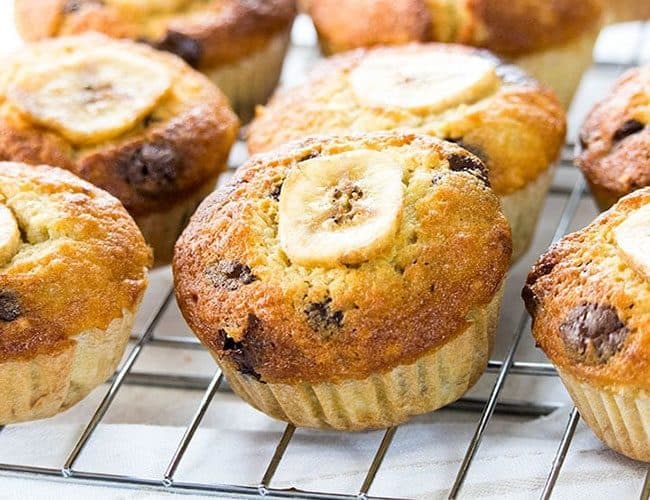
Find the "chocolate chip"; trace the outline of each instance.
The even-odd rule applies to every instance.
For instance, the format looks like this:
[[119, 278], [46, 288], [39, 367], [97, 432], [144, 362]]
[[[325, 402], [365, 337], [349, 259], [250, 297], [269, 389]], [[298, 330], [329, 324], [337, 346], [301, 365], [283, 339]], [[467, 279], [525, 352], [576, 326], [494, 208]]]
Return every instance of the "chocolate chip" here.
[[223, 261], [206, 269], [206, 277], [214, 286], [232, 291], [237, 289], [243, 285], [247, 285], [257, 280], [257, 278], [248, 266], [235, 261]]
[[309, 325], [314, 331], [329, 332], [342, 326], [344, 315], [342, 311], [333, 311], [330, 305], [332, 301], [330, 297], [321, 302], [308, 304], [304, 311], [307, 316], [307, 321]]
[[270, 193], [269, 196], [276, 201], [279, 201], [283, 184], [284, 183], [281, 183], [276, 185]]
[[165, 37], [154, 45], [157, 49], [166, 51], [174, 54], [180, 57], [191, 66], [195, 68], [198, 66], [202, 53], [202, 48], [199, 41], [189, 36], [179, 32], [170, 30], [166, 33]]
[[552, 246], [548, 251], [539, 258], [527, 276], [526, 283], [521, 293], [523, 299], [528, 313], [534, 318], [539, 304], [539, 300], [533, 289], [539, 279], [551, 273], [559, 261], [556, 250]]
[[144, 195], [155, 196], [170, 192], [177, 176], [177, 168], [180, 162], [180, 158], [172, 146], [164, 143], [146, 144], [136, 149], [122, 164], [122, 172], [128, 183], [135, 187], [137, 191]]
[[18, 298], [14, 293], [6, 291], [0, 291], [0, 321], [7, 322], [11, 322], [17, 319], [21, 314], [21, 310]]
[[103, 0], [68, 0], [63, 7], [63, 13], [73, 13], [78, 11], [86, 5], [92, 5], [101, 6], [105, 5]]
[[486, 165], [489, 163], [487, 154], [485, 152], [481, 147], [471, 143], [467, 143], [461, 138], [445, 138], [446, 141], [455, 143], [464, 149], [468, 151], [477, 157]]
[[477, 177], [489, 187], [488, 173], [484, 165], [477, 157], [467, 154], [459, 154], [453, 153], [448, 158], [451, 171], [463, 171], [471, 173]]
[[256, 363], [253, 357], [253, 349], [251, 349], [249, 344], [256, 341], [257, 336], [261, 333], [262, 329], [261, 321], [254, 314], [249, 314], [248, 319], [248, 324], [241, 341], [236, 341], [227, 335], [224, 330], [219, 330], [218, 333], [224, 355], [234, 363], [240, 373], [251, 376], [261, 381], [261, 375], [256, 371], [255, 367]]
[[575, 308], [570, 312], [566, 321], [560, 325], [560, 334], [565, 344], [575, 358], [586, 364], [599, 364], [604, 363], [621, 350], [629, 331], [621, 321], [615, 309], [611, 306], [592, 303], [585, 303]]
[[639, 132], [644, 129], [645, 125], [637, 120], [631, 119], [624, 122], [614, 133], [612, 138], [615, 143], [631, 135]]

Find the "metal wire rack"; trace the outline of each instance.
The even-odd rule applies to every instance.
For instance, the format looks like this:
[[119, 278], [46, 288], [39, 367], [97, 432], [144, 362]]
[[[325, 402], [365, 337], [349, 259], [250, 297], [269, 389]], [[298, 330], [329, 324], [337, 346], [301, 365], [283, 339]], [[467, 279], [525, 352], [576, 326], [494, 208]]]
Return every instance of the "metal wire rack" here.
[[[173, 492], [182, 494], [233, 495], [240, 497], [266, 497], [305, 499], [382, 499], [368, 494], [380, 470], [385, 456], [390, 447], [397, 428], [393, 427], [386, 430], [358, 490], [347, 494], [292, 489], [281, 489], [271, 486], [274, 476], [294, 435], [295, 426], [287, 425], [265, 470], [260, 472], [260, 480], [257, 486], [233, 484], [214, 484], [176, 480], [176, 473], [217, 391], [226, 390], [222, 373], [218, 369], [211, 378], [196, 376], [183, 376], [131, 371], [137, 360], [147, 346], [157, 346], [168, 349], [204, 349], [196, 339], [185, 337], [156, 337], [156, 331], [165, 313], [174, 300], [173, 290], [169, 287], [140, 335], [133, 337], [134, 345], [119, 369], [110, 380], [108, 389], [61, 467], [46, 467], [7, 463], [0, 463], [0, 474], [90, 484]], [[124, 385], [134, 385], [204, 391], [202, 399], [169, 461], [163, 476], [157, 479], [80, 470], [75, 465], [119, 392]], [[464, 398], [448, 407], [481, 414], [463, 459], [448, 493], [448, 499], [458, 498], [462, 492], [463, 485], [495, 412], [511, 415], [530, 416], [548, 415], [560, 406], [555, 404], [520, 401], [500, 402], [500, 394], [509, 375], [523, 375], [537, 377], [554, 377], [558, 375], [550, 363], [522, 362], [515, 359], [522, 337], [531, 324], [525, 311], [520, 318], [504, 358], [489, 361], [487, 372], [497, 375], [488, 398]], [[551, 195], [565, 197], [565, 203], [552, 239], [556, 241], [567, 232], [583, 197], [587, 195], [584, 180], [580, 176], [570, 189], [556, 185], [551, 188]], [[572, 409], [541, 495], [541, 499], [549, 499], [559, 478], [580, 418], [577, 408]], [[625, 63], [600, 60], [594, 64], [621, 70], [639, 64], [641, 58], [640, 47], [634, 58]], [[650, 468], [639, 488], [640, 500], [650, 500]], [[571, 167], [575, 146], [569, 143], [565, 146], [560, 165]], [[640, 27], [645, 35], [650, 34], [650, 22]]]

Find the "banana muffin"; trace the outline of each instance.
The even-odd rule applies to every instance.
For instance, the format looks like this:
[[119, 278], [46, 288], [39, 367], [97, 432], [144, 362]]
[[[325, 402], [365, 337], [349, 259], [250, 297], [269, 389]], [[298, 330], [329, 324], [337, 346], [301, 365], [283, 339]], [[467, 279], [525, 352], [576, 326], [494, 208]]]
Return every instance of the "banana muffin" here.
[[147, 43], [158, 49], [171, 52], [181, 57], [191, 66], [206, 74], [229, 98], [232, 106], [245, 121], [252, 116], [255, 104], [265, 102], [277, 84], [288, 44], [292, 24], [296, 9], [294, 0], [47, 0], [15, 0], [15, 14], [18, 30], [27, 41], [34, 41], [49, 37], [72, 35], [94, 30], [118, 38], [127, 38]]
[[650, 462], [650, 289], [650, 188], [644, 188], [625, 197], [586, 228], [564, 238], [539, 259], [529, 275], [523, 294], [527, 308], [533, 318], [533, 334], [538, 344], [554, 364], [583, 418], [599, 438], [612, 448], [634, 459]]
[[208, 79], [185, 64], [180, 58], [134, 42], [114, 40], [98, 34], [87, 34], [32, 44], [4, 60], [0, 70], [0, 159], [36, 164], [50, 164], [69, 170], [119, 198], [134, 218], [154, 252], [157, 265], [170, 262], [175, 241], [199, 202], [213, 189], [218, 176], [225, 169], [229, 152], [238, 132], [238, 121], [223, 95]]
[[584, 72], [591, 65], [593, 48], [602, 23], [601, 0], [556, 0], [552, 1], [524, 0], [310, 0], [309, 9], [324, 50], [328, 54], [377, 45], [432, 41], [469, 45], [488, 49], [519, 66], [555, 90], [564, 106], [568, 106]]
[[213, 354], [235, 391], [256, 409], [299, 426], [353, 430], [391, 426], [459, 399], [483, 374], [494, 339], [503, 283], [511, 255], [511, 234], [496, 197], [489, 189], [482, 161], [458, 146], [429, 137], [403, 133], [379, 133], [366, 135], [333, 137], [315, 136], [250, 159], [227, 185], [203, 202], [176, 245], [173, 267], [178, 304], [192, 329]]
[[134, 222], [117, 199], [66, 171], [50, 167], [0, 162], [0, 394], [0, 425], [52, 416], [73, 405], [113, 374], [122, 356], [131, 332], [133, 319], [147, 284], [146, 266], [150, 265], [151, 253]]
[[331, 58], [317, 66], [307, 82], [297, 87], [279, 91], [266, 108], [258, 108], [258, 116], [249, 129], [248, 143], [251, 153], [259, 152], [296, 138], [315, 133], [342, 133], [400, 129], [411, 129], [458, 143], [481, 158], [487, 164], [491, 186], [501, 199], [504, 212], [512, 227], [514, 247], [513, 259], [519, 258], [528, 248], [554, 171], [553, 167], [563, 143], [566, 125], [565, 113], [553, 94], [517, 68], [507, 64], [486, 51], [449, 44], [412, 44], [408, 46], [360, 50]]
[[594, 107], [584, 122], [580, 135], [582, 150], [576, 162], [585, 176], [599, 207], [604, 210], [610, 207], [621, 197], [641, 187], [650, 186], [650, 106], [650, 65], [630, 70], [620, 77], [609, 94]]

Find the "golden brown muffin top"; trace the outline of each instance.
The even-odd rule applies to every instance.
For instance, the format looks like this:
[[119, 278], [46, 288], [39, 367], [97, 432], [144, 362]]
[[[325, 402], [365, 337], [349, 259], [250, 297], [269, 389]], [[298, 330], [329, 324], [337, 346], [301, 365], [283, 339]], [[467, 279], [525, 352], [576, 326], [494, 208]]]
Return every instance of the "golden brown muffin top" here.
[[76, 335], [92, 329], [105, 330], [111, 321], [122, 317], [126, 309], [133, 313], [147, 285], [146, 268], [152, 262], [152, 255], [137, 227], [118, 200], [101, 190], [63, 170], [50, 167], [0, 162], [0, 361], [31, 358], [39, 354], [56, 352], [74, 343]]
[[395, 44], [418, 41], [431, 41], [466, 44], [489, 49], [503, 56], [512, 57], [542, 50], [562, 44], [590, 30], [601, 21], [602, 8], [599, 0], [576, 1], [572, 0], [516, 0], [512, 1], [496, 0], [310, 0], [309, 10], [326, 52], [332, 53], [382, 44]]
[[533, 334], [540, 347], [558, 368], [582, 380], [598, 386], [614, 388], [618, 386], [650, 390], [650, 328], [648, 322], [650, 311], [650, 188], [645, 188], [623, 198], [611, 209], [603, 214], [587, 227], [562, 239], [538, 260], [529, 275], [523, 294], [527, 308], [533, 318]]
[[250, 159], [227, 185], [204, 201], [176, 245], [174, 271], [177, 298], [184, 316], [197, 335], [222, 362], [232, 363], [242, 372], [267, 382], [334, 381], [350, 378], [359, 379], [406, 364], [450, 341], [467, 328], [472, 312], [490, 302], [501, 286], [511, 255], [511, 234], [496, 196], [489, 190], [481, 161], [458, 146], [425, 136], [403, 133], [380, 133], [335, 137], [315, 136]]
[[505, 63], [486, 51], [450, 44], [412, 44], [406, 46], [360, 50], [333, 57], [319, 64], [304, 84], [295, 87], [279, 90], [266, 107], [258, 107], [257, 117], [249, 128], [248, 145], [252, 153], [264, 151], [284, 142], [315, 133], [348, 133], [398, 129], [411, 129], [458, 143], [481, 158], [487, 164], [491, 185], [497, 194], [504, 195], [516, 191], [535, 179], [555, 161], [562, 146], [566, 127], [565, 113], [553, 93], [518, 69]]
[[16, 0], [15, 14], [18, 30], [26, 40], [32, 41], [50, 37], [72, 35], [90, 31], [97, 31], [113, 37], [144, 41], [158, 48], [174, 53], [196, 68], [208, 68], [238, 60], [264, 47], [271, 37], [290, 26], [295, 14], [295, 4], [294, 0], [54, 0]]
[[0, 159], [19, 161], [31, 164], [49, 164], [67, 169], [116, 196], [134, 216], [140, 216], [168, 208], [171, 203], [179, 203], [223, 169], [238, 129], [238, 120], [229, 107], [226, 97], [203, 75], [193, 70], [179, 58], [129, 41], [114, 40], [98, 34], [87, 34], [32, 44], [3, 61], [0, 71]]
[[650, 117], [650, 65], [629, 70], [618, 79], [610, 93], [594, 107], [584, 122], [580, 135], [583, 150], [576, 163], [595, 188], [606, 193], [611, 202], [641, 187], [650, 186]]

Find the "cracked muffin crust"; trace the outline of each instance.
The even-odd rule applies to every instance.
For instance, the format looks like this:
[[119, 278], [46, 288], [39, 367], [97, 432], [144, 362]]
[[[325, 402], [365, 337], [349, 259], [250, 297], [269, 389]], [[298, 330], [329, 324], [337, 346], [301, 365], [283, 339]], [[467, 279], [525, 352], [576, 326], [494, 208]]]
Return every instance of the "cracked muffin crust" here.
[[645, 188], [623, 198], [613, 207], [584, 229], [565, 237], [540, 258], [530, 273], [523, 294], [527, 308], [533, 319], [533, 334], [538, 344], [556, 367], [583, 417], [599, 437], [616, 450], [638, 460], [650, 461], [650, 333], [648, 327], [650, 260], [650, 188]]
[[150, 265], [151, 253], [137, 227], [117, 199], [63, 170], [49, 167], [0, 162], [0, 391], [0, 425], [51, 416], [73, 405], [110, 376], [119, 362], [129, 337], [134, 316], [147, 284], [146, 266]]
[[302, 426], [359, 429], [392, 425], [455, 400], [474, 384], [484, 369], [495, 332], [502, 283], [511, 255], [510, 231], [496, 198], [487, 185], [482, 162], [461, 147], [429, 137], [405, 133], [379, 133], [366, 135], [334, 137], [316, 136], [250, 159], [231, 182], [204, 201], [177, 243], [174, 260], [175, 287], [179, 304], [188, 323], [223, 368], [232, 386], [249, 403], [270, 415]]
[[546, 2], [535, 0], [517, 0], [508, 2], [494, 0], [310, 0], [308, 9], [319, 35], [324, 51], [329, 54], [364, 47], [433, 41], [469, 45], [488, 49], [524, 68], [537, 78], [554, 88], [564, 105], [568, 106], [582, 74], [591, 63], [591, 52], [601, 25], [602, 8], [600, 0], [575, 1], [571, 0], [557, 0]]
[[178, 58], [132, 42], [113, 40], [97, 33], [48, 41], [30, 45], [3, 61], [0, 71], [0, 159], [19, 161], [31, 164], [50, 164], [67, 169], [119, 198], [135, 219], [154, 251], [157, 264], [169, 262], [175, 240], [195, 207], [213, 187], [218, 176], [225, 168], [228, 155], [238, 130], [238, 122], [222, 93], [202, 75], [194, 71]]
[[90, 31], [100, 32], [116, 38], [127, 38], [147, 43], [158, 49], [173, 53], [212, 79], [229, 98], [234, 109], [246, 120], [251, 116], [255, 105], [266, 100], [277, 83], [282, 65], [296, 8], [294, 0], [160, 0], [143, 2], [134, 0], [16, 0], [16, 21], [19, 32], [28, 42], [51, 37], [72, 35]]
[[583, 124], [580, 135], [582, 151], [576, 162], [583, 172], [599, 207], [603, 210], [607, 209], [623, 196], [641, 187], [650, 186], [650, 65], [629, 70], [619, 78], [608, 95], [595, 105]]
[[407, 46], [361, 50], [334, 57], [319, 64], [304, 84], [291, 88], [279, 90], [266, 107], [260, 109], [248, 132], [248, 146], [252, 153], [264, 151], [290, 140], [314, 133], [343, 133], [401, 129], [410, 129], [455, 142], [480, 157], [487, 165], [491, 186], [502, 199], [507, 217], [512, 224], [515, 260], [527, 249], [552, 176], [552, 169], [563, 143], [566, 126], [565, 114], [552, 92], [539, 84], [523, 72], [485, 51], [455, 45], [437, 44], [412, 44]]

